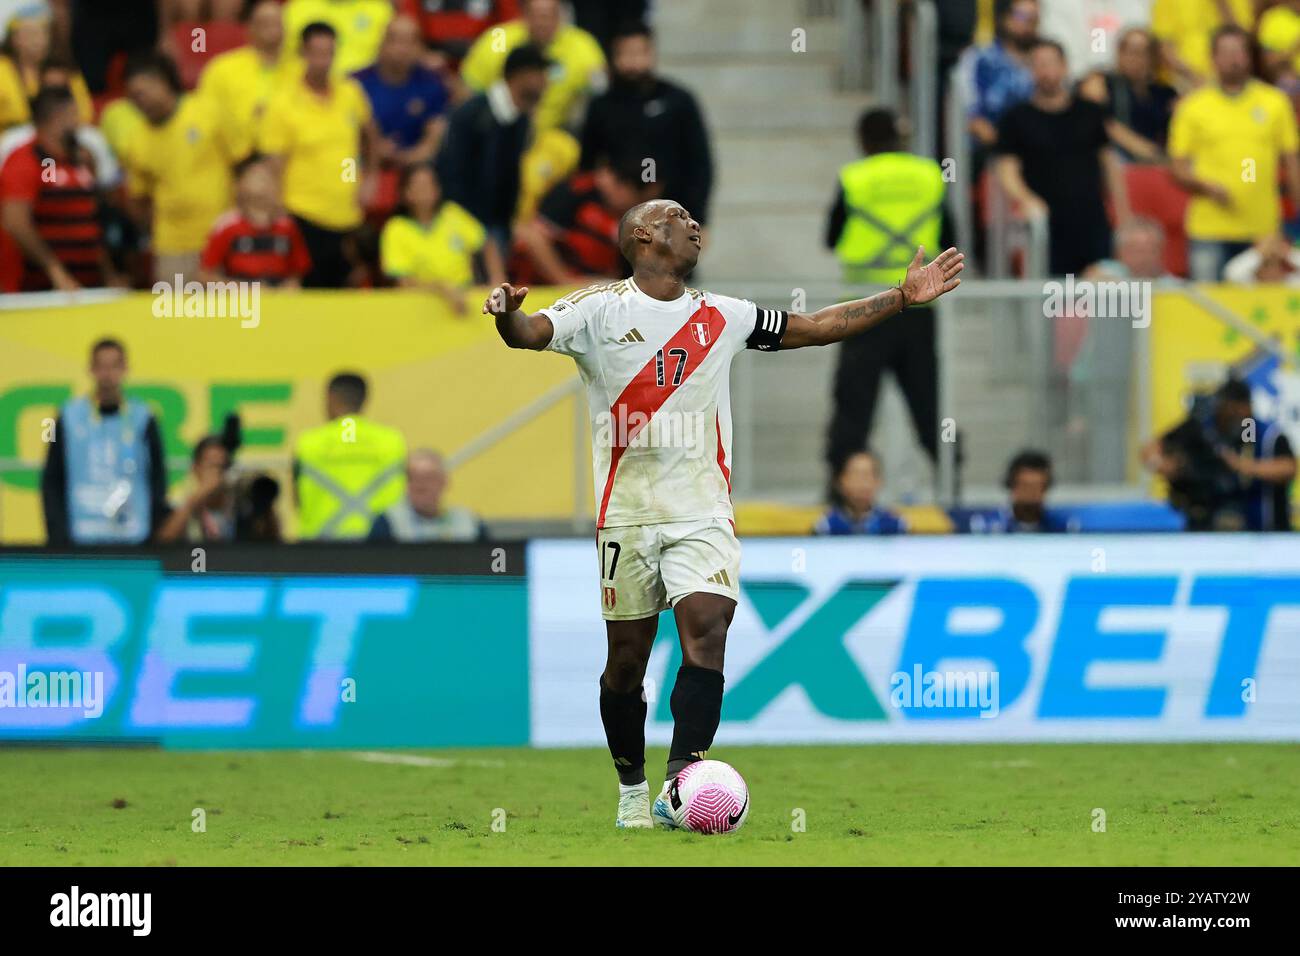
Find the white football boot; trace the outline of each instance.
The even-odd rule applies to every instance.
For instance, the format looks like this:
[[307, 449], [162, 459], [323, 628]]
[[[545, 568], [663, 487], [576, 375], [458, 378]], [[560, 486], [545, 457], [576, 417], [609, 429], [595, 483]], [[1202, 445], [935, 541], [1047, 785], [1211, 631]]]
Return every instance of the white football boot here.
[[616, 822], [616, 828], [652, 828], [653, 824], [650, 812], [649, 791], [647, 780], [637, 784], [628, 786], [619, 784], [620, 794]]
[[679, 825], [674, 818], [669, 800], [670, 781], [665, 781], [661, 791], [654, 801], [651, 813], [654, 825], [668, 829], [680, 829]]

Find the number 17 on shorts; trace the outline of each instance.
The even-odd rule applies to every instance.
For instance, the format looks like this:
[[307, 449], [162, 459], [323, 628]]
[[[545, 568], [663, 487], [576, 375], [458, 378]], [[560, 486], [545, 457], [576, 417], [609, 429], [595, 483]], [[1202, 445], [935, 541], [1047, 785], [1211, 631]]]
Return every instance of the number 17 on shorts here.
[[654, 616], [688, 594], [702, 591], [721, 594], [734, 600], [738, 597], [740, 546], [730, 522], [725, 519], [704, 519], [696, 521], [600, 529], [596, 534], [600, 566], [602, 615], [607, 620], [633, 620]]

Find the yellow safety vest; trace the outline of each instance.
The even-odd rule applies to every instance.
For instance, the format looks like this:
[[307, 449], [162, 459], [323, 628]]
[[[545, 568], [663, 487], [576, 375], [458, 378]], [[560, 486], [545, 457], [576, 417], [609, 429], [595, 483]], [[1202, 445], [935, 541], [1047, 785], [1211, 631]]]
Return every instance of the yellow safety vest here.
[[839, 172], [848, 218], [835, 247], [846, 282], [896, 285], [902, 280], [918, 246], [925, 246], [928, 259], [937, 254], [945, 186], [941, 166], [931, 159], [904, 152], [890, 152], [869, 156], [844, 166]]
[[300, 435], [296, 447], [298, 507], [298, 534], [301, 539], [354, 540], [366, 537], [375, 517], [404, 497], [406, 444], [402, 434], [395, 429], [375, 423], [358, 415], [349, 415], [334, 420]]

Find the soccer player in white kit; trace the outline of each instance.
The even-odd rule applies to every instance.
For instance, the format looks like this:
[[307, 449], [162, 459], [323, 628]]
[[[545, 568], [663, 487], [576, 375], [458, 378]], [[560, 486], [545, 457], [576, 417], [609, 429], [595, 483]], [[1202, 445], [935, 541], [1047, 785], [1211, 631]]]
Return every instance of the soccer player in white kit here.
[[[950, 248], [926, 265], [920, 248], [898, 288], [806, 314], [759, 308], [752, 302], [688, 288], [685, 284], [701, 253], [701, 227], [679, 203], [659, 198], [630, 209], [620, 222], [619, 246], [633, 268], [633, 278], [589, 286], [531, 315], [520, 310], [528, 290], [505, 283], [493, 290], [484, 306], [508, 347], [554, 351], [574, 358], [586, 386], [592, 423], [599, 571], [608, 645], [606, 666], [600, 680], [600, 712], [620, 784], [617, 827], [674, 826], [666, 797], [673, 778], [710, 749], [720, 720], [725, 639], [738, 599], [740, 546], [735, 534], [731, 499], [731, 436], [729, 375], [732, 358], [745, 348], [770, 351], [839, 342], [908, 307], [931, 301], [959, 285], [964, 255]], [[646, 705], [642, 684], [662, 609], [673, 609], [683, 657], [669, 700], [675, 723], [665, 783], [652, 808], [644, 767]]]

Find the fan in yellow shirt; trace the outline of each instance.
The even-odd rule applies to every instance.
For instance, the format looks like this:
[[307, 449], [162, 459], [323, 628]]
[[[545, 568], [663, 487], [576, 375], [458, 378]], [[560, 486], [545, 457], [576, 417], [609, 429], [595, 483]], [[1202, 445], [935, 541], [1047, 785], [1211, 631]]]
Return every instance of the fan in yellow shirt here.
[[561, 129], [549, 129], [537, 133], [521, 160], [519, 200], [515, 221], [522, 223], [531, 222], [543, 197], [558, 184], [566, 180], [577, 169], [581, 153], [581, 145], [572, 135]]
[[389, 22], [393, 16], [393, 0], [288, 0], [284, 7], [285, 56], [292, 60], [301, 42], [303, 30], [311, 23], [326, 23], [334, 29], [337, 37], [337, 50], [331, 73], [336, 79], [345, 76], [372, 64], [375, 60]]
[[0, 51], [0, 130], [31, 123], [29, 101], [39, 90], [43, 71], [51, 68], [65, 70], [69, 75], [68, 85], [77, 105], [81, 124], [91, 124], [94, 118], [93, 104], [84, 79], [74, 64], [66, 63], [57, 57], [51, 58], [51, 22], [48, 12], [41, 7], [35, 7], [29, 12], [20, 11], [8, 21], [5, 39]]
[[156, 277], [169, 280], [177, 273], [187, 275], [197, 271], [198, 258], [213, 223], [231, 204], [231, 169], [234, 159], [217, 110], [206, 99], [194, 94], [184, 94], [174, 64], [163, 56], [136, 61], [127, 69], [126, 94], [147, 121], [135, 127], [123, 144], [122, 160], [128, 175], [128, 192], [135, 204], [144, 201], [151, 207], [152, 235]]
[[301, 64], [296, 57], [282, 55], [283, 31], [281, 5], [275, 0], [257, 0], [248, 16], [248, 44], [218, 55], [207, 64], [199, 78], [198, 93], [219, 107], [225, 126], [225, 137], [241, 160], [256, 147], [257, 126], [268, 103], [279, 88], [296, 79], [301, 70]]
[[1278, 188], [1279, 170], [1284, 171], [1287, 188], [1294, 203], [1300, 198], [1300, 137], [1290, 100], [1280, 91], [1251, 77], [1251, 38], [1238, 28], [1224, 28], [1215, 35], [1213, 61], [1218, 80], [1186, 96], [1177, 106], [1172, 120], [1168, 145], [1175, 177], [1193, 196], [1187, 209], [1186, 232], [1192, 243], [1192, 270], [1197, 281], [1214, 281], [1227, 258], [1256, 241], [1277, 233], [1281, 225], [1281, 206]]
[[599, 44], [593, 36], [580, 28], [563, 22], [559, 0], [522, 0], [522, 17], [486, 31], [475, 41], [461, 64], [461, 76], [466, 85], [475, 92], [482, 92], [503, 76], [506, 57], [515, 48], [530, 43], [538, 47], [552, 64], [546, 90], [534, 117], [535, 129], [543, 130], [570, 125], [581, 102], [590, 95], [604, 89], [606, 82], [606, 61]]
[[488, 243], [485, 228], [469, 212], [450, 200], [444, 200], [436, 174], [430, 165], [421, 164], [406, 168], [401, 183], [401, 209], [385, 224], [380, 241], [380, 259], [382, 272], [403, 287], [426, 289], [442, 297], [458, 315], [466, 313], [465, 290], [474, 280], [474, 257], [481, 252], [489, 284], [505, 281], [504, 267], [495, 243]]
[[1161, 43], [1162, 58], [1169, 74], [1165, 79], [1182, 89], [1193, 87], [1213, 77], [1210, 48], [1212, 36], [1219, 27], [1234, 25], [1250, 31], [1255, 23], [1254, 0], [1154, 0], [1151, 16], [1151, 31]]
[[284, 206], [297, 220], [312, 257], [312, 270], [304, 280], [305, 287], [339, 287], [345, 283], [354, 263], [347, 252], [350, 232], [363, 223], [363, 204], [374, 188], [378, 138], [369, 102], [360, 84], [352, 78], [332, 79], [335, 33], [327, 24], [318, 23], [306, 29], [301, 47], [303, 77], [286, 85], [270, 100], [259, 127], [258, 151], [270, 156], [281, 179]]

